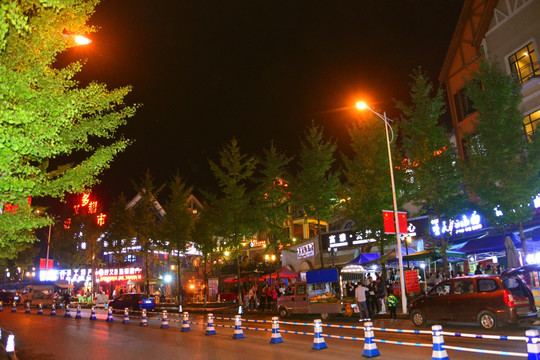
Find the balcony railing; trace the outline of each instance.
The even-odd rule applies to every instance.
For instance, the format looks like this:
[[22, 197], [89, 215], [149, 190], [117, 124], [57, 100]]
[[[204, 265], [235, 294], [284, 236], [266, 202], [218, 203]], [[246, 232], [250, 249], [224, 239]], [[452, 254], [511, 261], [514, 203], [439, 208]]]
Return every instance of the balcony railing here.
[[540, 77], [540, 62], [533, 62], [519, 68], [512, 66], [512, 73], [521, 84], [523, 84], [535, 77]]

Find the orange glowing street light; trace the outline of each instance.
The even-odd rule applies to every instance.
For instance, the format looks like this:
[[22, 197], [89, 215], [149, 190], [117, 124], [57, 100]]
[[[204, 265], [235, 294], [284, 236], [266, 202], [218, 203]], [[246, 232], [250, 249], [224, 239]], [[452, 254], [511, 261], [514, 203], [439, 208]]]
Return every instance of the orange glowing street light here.
[[78, 45], [87, 45], [91, 43], [92, 42], [89, 38], [79, 35], [75, 35], [74, 38], [75, 43]]
[[[405, 315], [407, 312], [407, 300], [405, 292], [405, 287], [403, 263], [399, 228], [398, 224], [399, 224], [397, 208], [397, 203], [395, 185], [392, 161], [391, 149], [390, 144], [393, 139], [394, 135], [392, 128], [390, 125], [385, 112], [381, 114], [370, 108], [365, 102], [360, 101], [355, 104], [358, 110], [368, 110], [384, 121], [385, 127], [387, 146], [391, 179], [394, 213], [394, 217], [397, 242], [397, 255], [399, 266], [402, 310]], [[389, 127], [392, 134], [392, 140], [389, 137]]]

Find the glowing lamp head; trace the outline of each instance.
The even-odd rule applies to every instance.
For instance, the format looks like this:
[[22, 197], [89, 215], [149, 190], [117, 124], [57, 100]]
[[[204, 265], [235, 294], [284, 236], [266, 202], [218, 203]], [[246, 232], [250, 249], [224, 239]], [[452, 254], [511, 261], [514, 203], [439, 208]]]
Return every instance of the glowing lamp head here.
[[364, 102], [362, 101], [360, 101], [356, 103], [356, 106], [358, 110], [364, 110], [368, 108], [367, 104]]
[[80, 35], [76, 35], [74, 38], [75, 43], [78, 45], [87, 45], [91, 43], [91, 40], [85, 37]]
[[166, 283], [170, 283], [172, 279], [172, 276], [169, 274], [168, 274], [164, 276], [164, 280]]

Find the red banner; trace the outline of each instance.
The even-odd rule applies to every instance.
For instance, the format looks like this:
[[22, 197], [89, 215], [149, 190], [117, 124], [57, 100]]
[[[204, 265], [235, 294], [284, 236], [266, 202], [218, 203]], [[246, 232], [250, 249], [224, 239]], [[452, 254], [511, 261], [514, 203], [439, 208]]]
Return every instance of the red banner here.
[[418, 275], [418, 270], [407, 270], [406, 272], [405, 270], [405, 275], [406, 289], [407, 293], [420, 292], [420, 287]]
[[[384, 230], [386, 234], [395, 234], [394, 217], [394, 212], [392, 211], [383, 210], [383, 214]], [[407, 212], [398, 212], [398, 221], [400, 234], [408, 234], [408, 229]]]
[[47, 259], [41, 258], [40, 261], [40, 270], [45, 269], [49, 270], [53, 269], [53, 259], [49, 259], [48, 262], [48, 267], [47, 264]]

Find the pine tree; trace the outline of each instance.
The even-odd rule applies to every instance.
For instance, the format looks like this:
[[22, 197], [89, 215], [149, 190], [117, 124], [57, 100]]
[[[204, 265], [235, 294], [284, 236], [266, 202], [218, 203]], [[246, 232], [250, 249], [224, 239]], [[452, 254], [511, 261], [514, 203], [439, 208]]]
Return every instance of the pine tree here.
[[177, 273], [177, 293], [178, 301], [181, 301], [180, 296], [183, 292], [181, 278], [181, 261], [180, 252], [184, 252], [191, 238], [191, 233], [193, 228], [194, 216], [188, 207], [187, 203], [192, 191], [192, 187], [187, 186], [183, 179], [177, 174], [169, 184], [170, 196], [165, 208], [166, 215], [163, 224], [161, 241], [164, 242], [164, 248], [168, 250], [169, 254], [173, 251], [177, 251], [176, 257]]
[[[385, 255], [385, 248], [397, 241], [395, 236], [384, 233], [384, 227], [382, 210], [393, 208], [393, 203], [391, 181], [389, 171], [389, 164], [384, 124], [377, 116], [369, 114], [363, 115], [348, 128], [353, 154], [350, 158], [344, 156], [344, 171], [346, 182], [342, 189], [345, 201], [343, 208], [346, 216], [355, 222], [354, 229], [363, 239], [375, 239], [379, 251], [381, 255], [380, 262], [382, 269], [383, 280], [386, 280], [386, 274], [385, 267], [387, 259]], [[391, 142], [393, 149], [392, 154], [395, 154], [395, 142]], [[399, 163], [394, 155], [393, 164]]]
[[109, 166], [114, 157], [128, 146], [129, 140], [116, 137], [118, 130], [135, 112], [136, 106], [126, 106], [123, 99], [131, 91], [130, 87], [108, 90], [105, 84], [93, 82], [84, 87], [74, 78], [82, 68], [82, 62], [76, 62], [60, 68], [57, 61], [57, 55], [75, 46], [72, 34], [81, 33], [90, 33], [95, 30], [86, 24], [99, 1], [65, 0], [37, 1], [23, 0], [3, 2], [0, 6], [0, 173], [0, 207], [19, 206], [19, 211], [7, 212], [0, 216], [0, 257], [13, 256], [21, 244], [32, 242], [35, 238], [29, 230], [46, 225], [52, 221], [29, 210], [27, 197], [60, 197], [67, 193], [81, 192], [97, 182], [97, 175]]
[[[450, 141], [450, 136], [439, 122], [445, 112], [443, 94], [441, 89], [434, 92], [433, 86], [426, 75], [419, 69], [411, 74], [412, 82], [410, 92], [410, 106], [398, 101], [397, 106], [403, 114], [400, 126], [403, 144], [403, 150], [407, 157], [407, 165], [402, 174], [408, 181], [409, 187], [405, 197], [421, 208], [423, 212], [442, 223], [443, 219], [453, 219], [466, 205], [466, 195], [462, 189], [463, 173], [458, 161], [456, 149]], [[443, 271], [448, 274], [448, 265], [446, 253], [449, 234], [443, 233], [438, 241], [443, 257]]]
[[[290, 240], [290, 236], [287, 231], [286, 225], [291, 216], [290, 211], [291, 201], [290, 186], [286, 179], [286, 166], [293, 160], [278, 151], [272, 142], [269, 149], [265, 149], [260, 174], [257, 179], [257, 187], [255, 204], [258, 217], [261, 222], [260, 230], [266, 232], [268, 245], [267, 250], [275, 253], [278, 264], [277, 269], [281, 268], [280, 257], [280, 244], [287, 244]], [[279, 274], [278, 270], [277, 277], [277, 283], [280, 284]]]
[[239, 256], [241, 252], [241, 244], [244, 237], [252, 235], [254, 227], [254, 222], [251, 199], [248, 193], [247, 184], [254, 172], [257, 162], [255, 158], [241, 153], [238, 143], [236, 139], [232, 139], [230, 143], [224, 146], [220, 153], [220, 158], [219, 165], [210, 160], [210, 167], [221, 189], [222, 197], [215, 199], [211, 204], [220, 215], [218, 220], [220, 234], [226, 243], [221, 246], [230, 249], [233, 259], [236, 259], [237, 266], [238, 286], [238, 296], [241, 303], [242, 287]]
[[[514, 77], [508, 75], [496, 64], [492, 64], [486, 61], [481, 64], [480, 71], [474, 74], [472, 80], [467, 84], [466, 93], [473, 103], [474, 108], [479, 112], [475, 127], [475, 132], [467, 137], [465, 149], [467, 156], [465, 163], [465, 178], [467, 188], [476, 196], [479, 203], [485, 210], [485, 215], [489, 222], [503, 229], [514, 224], [518, 225], [524, 251], [526, 252], [526, 244], [523, 232], [522, 223], [531, 219], [534, 213], [531, 200], [540, 192], [540, 132], [536, 132], [530, 137], [526, 137], [523, 126], [523, 117], [519, 110], [519, 106], [522, 100], [521, 86]], [[503, 215], [498, 216], [495, 209]]]
[[338, 203], [337, 196], [337, 188], [339, 184], [339, 174], [332, 169], [335, 160], [334, 153], [336, 149], [336, 145], [333, 141], [325, 139], [322, 127], [312, 124], [307, 130], [304, 137], [301, 142], [301, 148], [298, 161], [299, 169], [292, 187], [293, 201], [295, 208], [303, 210], [306, 218], [317, 219], [319, 249], [321, 268], [324, 268], [323, 253], [321, 235], [321, 221], [330, 221], [334, 214], [334, 207]]

